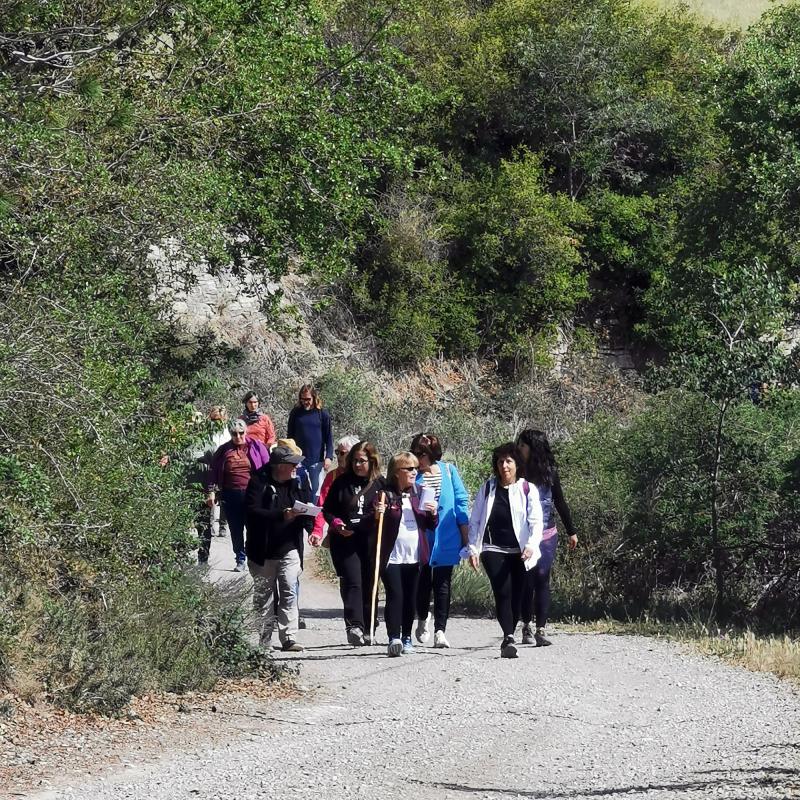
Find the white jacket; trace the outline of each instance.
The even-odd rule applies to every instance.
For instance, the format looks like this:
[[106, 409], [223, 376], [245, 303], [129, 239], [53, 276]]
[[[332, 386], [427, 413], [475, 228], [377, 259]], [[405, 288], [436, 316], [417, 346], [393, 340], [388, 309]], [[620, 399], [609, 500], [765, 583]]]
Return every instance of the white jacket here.
[[[509, 487], [509, 500], [514, 531], [520, 547], [520, 553], [526, 548], [532, 549], [532, 556], [524, 562], [527, 570], [534, 567], [540, 557], [540, 545], [543, 529], [543, 515], [538, 491], [535, 485], [520, 478]], [[494, 502], [497, 483], [497, 479], [493, 477], [484, 483], [475, 498], [470, 517], [468, 544], [470, 555], [479, 555], [482, 549], [484, 535]], [[526, 482], [528, 487], [527, 497], [525, 491]]]

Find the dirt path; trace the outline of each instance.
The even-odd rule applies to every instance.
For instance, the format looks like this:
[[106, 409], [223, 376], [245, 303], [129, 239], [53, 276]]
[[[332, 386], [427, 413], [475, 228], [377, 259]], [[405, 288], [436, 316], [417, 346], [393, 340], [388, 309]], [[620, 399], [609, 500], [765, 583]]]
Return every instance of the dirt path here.
[[[300, 664], [305, 692], [301, 698], [251, 704], [246, 711], [220, 710], [215, 735], [172, 750], [167, 742], [161, 758], [116, 769], [100, 778], [76, 779], [52, 791], [17, 795], [42, 800], [98, 800], [199, 798], [230, 800], [265, 798], [423, 798], [616, 798], [766, 798], [780, 800], [800, 796], [800, 696], [789, 684], [684, 652], [679, 646], [642, 638], [599, 635], [554, 635], [554, 648], [522, 648], [516, 661], [499, 660], [497, 625], [491, 621], [454, 619], [448, 631], [452, 649], [444, 652], [421, 646], [415, 655], [389, 660], [381, 647], [354, 649], [344, 646], [338, 594], [333, 586], [305, 579], [301, 600], [310, 628], [301, 633], [306, 652], [275, 657]], [[214, 539], [212, 579], [228, 579], [231, 558], [227, 539]]]

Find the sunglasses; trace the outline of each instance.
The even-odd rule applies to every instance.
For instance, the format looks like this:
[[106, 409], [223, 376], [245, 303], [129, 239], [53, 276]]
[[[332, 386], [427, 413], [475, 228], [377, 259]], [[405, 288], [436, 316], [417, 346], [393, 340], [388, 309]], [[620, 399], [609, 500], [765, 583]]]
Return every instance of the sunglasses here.
[[411, 472], [415, 472], [417, 471], [417, 467], [412, 466], [408, 466], [406, 467], [401, 467], [400, 469], [404, 471]]

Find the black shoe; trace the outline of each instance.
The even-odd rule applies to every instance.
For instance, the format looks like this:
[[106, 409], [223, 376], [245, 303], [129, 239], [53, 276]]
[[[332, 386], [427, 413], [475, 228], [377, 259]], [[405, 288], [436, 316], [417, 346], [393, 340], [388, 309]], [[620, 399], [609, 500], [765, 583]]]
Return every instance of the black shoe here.
[[304, 650], [303, 646], [299, 644], [299, 643], [292, 639], [286, 639], [282, 644], [282, 650], [290, 652], [300, 652]]
[[538, 628], [534, 636], [536, 647], [544, 647], [552, 645], [552, 642], [544, 637], [544, 628]]
[[298, 629], [305, 629], [307, 628], [307, 624], [305, 618], [299, 616], [298, 621]]
[[524, 623], [522, 630], [522, 644], [529, 645], [535, 643], [535, 639], [534, 634], [531, 623]]
[[347, 631], [347, 639], [349, 644], [353, 646], [365, 646], [365, 639], [362, 630], [358, 627], [353, 627]]
[[501, 658], [516, 658], [518, 657], [516, 644], [513, 636], [505, 636], [501, 645]]

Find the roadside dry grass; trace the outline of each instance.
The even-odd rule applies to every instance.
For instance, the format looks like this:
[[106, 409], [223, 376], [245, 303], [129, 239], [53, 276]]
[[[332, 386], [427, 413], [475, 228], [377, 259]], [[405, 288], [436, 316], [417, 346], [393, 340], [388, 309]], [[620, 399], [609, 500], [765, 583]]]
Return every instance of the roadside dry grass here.
[[800, 638], [787, 634], [783, 636], [760, 636], [751, 631], [714, 631], [700, 623], [681, 624], [675, 623], [662, 623], [649, 620], [626, 622], [607, 619], [590, 622], [568, 622], [559, 625], [559, 629], [583, 633], [592, 632], [616, 635], [642, 635], [682, 642], [692, 646], [705, 655], [717, 657], [753, 671], [768, 672], [800, 684]]
[[693, 11], [710, 20], [730, 28], [745, 28], [757, 21], [764, 12], [774, 5], [781, 5], [768, 0], [661, 0], [661, 4], [668, 7], [674, 7], [680, 5], [686, 5]]
[[[760, 636], [751, 631], [725, 631], [713, 630], [701, 622], [685, 623], [665, 623], [647, 619], [626, 622], [606, 618], [589, 622], [572, 620], [558, 623], [559, 629], [575, 632], [649, 636], [687, 643], [706, 655], [720, 658], [753, 671], [767, 672], [800, 683], [800, 637], [788, 635], [780, 636]], [[470, 615], [491, 615], [494, 604], [488, 580], [483, 572], [476, 573], [462, 564], [454, 571], [452, 587], [452, 601], [455, 610]]]

